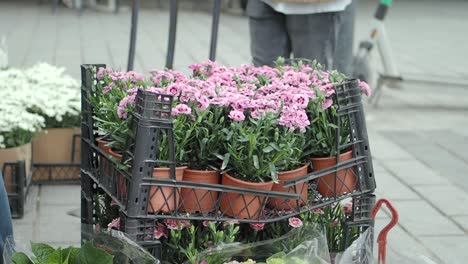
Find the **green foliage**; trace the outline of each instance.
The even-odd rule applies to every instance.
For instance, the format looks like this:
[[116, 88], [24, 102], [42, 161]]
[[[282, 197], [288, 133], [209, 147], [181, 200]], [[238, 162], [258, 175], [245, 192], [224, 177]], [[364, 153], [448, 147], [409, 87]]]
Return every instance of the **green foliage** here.
[[239, 122], [232, 122], [229, 129], [227, 128], [222, 129], [224, 140], [222, 149], [225, 150], [224, 155], [218, 154], [218, 157], [223, 160], [222, 170], [227, 169], [231, 175], [240, 179], [251, 182], [263, 182], [271, 180], [278, 181], [278, 173], [299, 167], [302, 163], [302, 151], [305, 141], [304, 135], [298, 132], [293, 132], [284, 127], [277, 125], [278, 116], [273, 114], [261, 115], [258, 120], [252, 118]]
[[[162, 238], [161, 242], [165, 245], [163, 248], [163, 263], [179, 264], [183, 263], [187, 260], [191, 263], [197, 263], [200, 253], [210, 247], [215, 247], [220, 245], [233, 243], [238, 238], [239, 226], [231, 223], [224, 223], [208, 222], [206, 227], [199, 222], [186, 227], [180, 227], [174, 230], [171, 230], [168, 238]], [[223, 263], [219, 261], [226, 258], [221, 255], [211, 256], [212, 263]]]
[[20, 129], [15, 129], [7, 133], [3, 133], [3, 135], [0, 135], [3, 139], [3, 145], [5, 146], [2, 146], [2, 142], [0, 142], [0, 147], [11, 148], [15, 147], [22, 146], [31, 142], [34, 138], [36, 134], [36, 132]]
[[217, 108], [212, 106], [203, 111], [196, 110], [192, 121], [185, 126], [186, 136], [184, 142], [186, 144], [180, 144], [179, 147], [190, 150], [190, 155], [187, 155], [188, 166], [192, 169], [205, 170], [215, 170], [219, 168], [218, 164], [219, 160], [216, 155], [219, 151], [223, 141], [223, 135], [221, 131], [226, 125], [225, 115], [223, 109]]
[[21, 252], [15, 253], [12, 257], [13, 264], [113, 264], [113, 256], [101, 249], [95, 247], [90, 242], [86, 242], [81, 249], [79, 248], [71, 247], [63, 249], [59, 248], [55, 249], [47, 244], [39, 243], [31, 243], [31, 247], [34, 255], [31, 259], [25, 254]]

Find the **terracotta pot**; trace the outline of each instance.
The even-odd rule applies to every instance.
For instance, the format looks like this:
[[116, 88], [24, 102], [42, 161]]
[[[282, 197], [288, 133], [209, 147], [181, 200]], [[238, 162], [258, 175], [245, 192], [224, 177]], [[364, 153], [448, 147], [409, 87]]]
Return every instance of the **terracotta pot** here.
[[102, 138], [96, 138], [96, 142], [98, 143], [98, 146], [104, 153], [109, 154], [111, 153], [109, 153], [111, 149], [111, 147], [110, 146], [106, 146], [106, 144], [110, 143], [110, 141], [103, 140]]
[[[213, 212], [216, 206], [216, 202], [218, 198], [218, 192], [201, 189], [191, 188], [182, 188], [181, 195], [181, 211], [191, 213], [206, 213]], [[217, 171], [210, 171], [192, 170], [186, 169], [183, 176], [183, 180], [193, 182], [213, 184], [219, 184], [219, 176]]]
[[[266, 197], [248, 194], [243, 194], [232, 192], [226, 192], [222, 194], [220, 207], [221, 211], [228, 216], [244, 219], [258, 219], [263, 209], [266, 204]], [[243, 181], [235, 178], [225, 173], [222, 177], [222, 184], [228, 186], [238, 187], [242, 188], [259, 190], [270, 191], [272, 188], [274, 183], [273, 181], [267, 182], [255, 183]]]
[[269, 203], [268, 203], [270, 207], [275, 208], [279, 210], [286, 210], [297, 209], [299, 201], [299, 206], [304, 205], [307, 201], [308, 194], [307, 191], [307, 185], [305, 182], [303, 183], [296, 184], [296, 188], [292, 187], [287, 188], [283, 187], [285, 182], [307, 175], [309, 166], [305, 165], [306, 166], [293, 170], [278, 173], [279, 182], [278, 184], [274, 184], [271, 191], [281, 192], [296, 193], [301, 195], [300, 200], [291, 199], [291, 200], [280, 198], [270, 198]]
[[[125, 177], [121, 174], [116, 172], [115, 176], [118, 178], [116, 179], [117, 185], [117, 195], [120, 197], [127, 197], [127, 188], [126, 181]], [[113, 151], [110, 147], [108, 150], [109, 155], [114, 158], [119, 163], [122, 159], [122, 155]], [[113, 170], [110, 167], [105, 169], [107, 173], [107, 176], [112, 177], [113, 175]]]
[[[345, 169], [342, 169], [338, 171], [335, 179], [335, 173], [331, 173], [318, 178], [318, 189], [319, 193], [326, 197], [332, 198], [336, 195], [342, 195], [346, 193], [352, 193], [356, 188], [356, 176], [353, 167]], [[333, 166], [337, 164], [336, 157], [324, 157], [322, 158], [309, 158], [312, 162], [314, 172], [315, 171], [319, 171]], [[344, 153], [339, 156], [339, 161], [341, 162], [352, 159], [352, 150]]]
[[[150, 200], [148, 206], [148, 212], [152, 213], [165, 212], [169, 212], [174, 211], [179, 204], [180, 198], [180, 187], [177, 191], [172, 187], [162, 187], [152, 186], [150, 190]], [[164, 179], [170, 179], [170, 168], [154, 168], [153, 178]], [[176, 181], [182, 181], [186, 167], [175, 167]]]

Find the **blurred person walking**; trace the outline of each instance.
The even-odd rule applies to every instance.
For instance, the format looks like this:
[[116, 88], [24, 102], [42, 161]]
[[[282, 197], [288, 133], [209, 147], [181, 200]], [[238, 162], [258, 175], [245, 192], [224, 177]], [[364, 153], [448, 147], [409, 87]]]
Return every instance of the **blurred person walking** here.
[[273, 66], [275, 59], [280, 56], [290, 58], [291, 54], [296, 58], [315, 59], [329, 69], [337, 69], [342, 72], [349, 74], [351, 70], [353, 46], [354, 26], [354, 5], [351, 0], [249, 0], [247, 6], [247, 13], [249, 20], [251, 43], [251, 51], [254, 65], [258, 66], [263, 65]]

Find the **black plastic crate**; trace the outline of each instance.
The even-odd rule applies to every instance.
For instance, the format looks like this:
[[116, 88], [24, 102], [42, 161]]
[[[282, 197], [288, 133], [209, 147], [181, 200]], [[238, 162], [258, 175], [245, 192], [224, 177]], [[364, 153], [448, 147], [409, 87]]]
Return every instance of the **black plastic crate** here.
[[[357, 80], [350, 80], [336, 87], [335, 99], [338, 103], [338, 115], [337, 127], [343, 119], [350, 124], [351, 142], [346, 145], [336, 144], [338, 164], [330, 168], [310, 173], [303, 177], [285, 183], [285, 187], [289, 187], [291, 192], [276, 192], [230, 187], [219, 184], [206, 184], [175, 180], [174, 144], [169, 139], [169, 161], [155, 160], [154, 149], [158, 149], [158, 138], [162, 130], [171, 137], [172, 133], [171, 109], [172, 97], [168, 95], [158, 95], [140, 90], [137, 95], [136, 113], [133, 117], [132, 127], [135, 137], [127, 139], [127, 146], [122, 159], [123, 164], [131, 164], [130, 169], [124, 171], [120, 163], [106, 155], [96, 144], [94, 137], [93, 110], [88, 100], [95, 91], [96, 69], [105, 65], [82, 65], [82, 159], [81, 172], [82, 194], [82, 224], [96, 224], [95, 215], [93, 211], [94, 195], [100, 190], [112, 198], [120, 208], [123, 229], [131, 238], [140, 243], [158, 243], [152, 236], [157, 220], [166, 219], [206, 220], [226, 221], [235, 219], [242, 223], [260, 222], [267, 223], [286, 219], [311, 210], [334, 204], [347, 198], [353, 197], [353, 221], [350, 225], [356, 224], [362, 230], [372, 224], [368, 213], [374, 201], [370, 198], [375, 188], [375, 183], [360, 91]], [[204, 212], [201, 208], [195, 213], [187, 214], [184, 210], [184, 199], [179, 198], [183, 189], [191, 193], [195, 200], [212, 199], [217, 207], [211, 212]], [[165, 163], [171, 170], [171, 179], [156, 179], [152, 177], [155, 163]], [[326, 186], [332, 195], [325, 196], [317, 192], [317, 185], [331, 173], [335, 178], [334, 184]], [[355, 188], [341, 184], [345, 190], [337, 190], [337, 182], [342, 181], [338, 176], [339, 171], [345, 171], [345, 177], [355, 177], [356, 183]], [[352, 148], [352, 159], [339, 162], [339, 155], [343, 150]], [[221, 212], [220, 205], [223, 199], [232, 207], [241, 204], [227, 214]], [[267, 208], [267, 201], [274, 199], [283, 206], [281, 210]], [[249, 212], [246, 206], [253, 202], [261, 203], [259, 211]], [[159, 197], [160, 205], [156, 208], [149, 202], [152, 197]], [[303, 189], [309, 193], [307, 200], [303, 200], [300, 194]], [[240, 213], [247, 211], [248, 218]], [[338, 136], [341, 129], [337, 129]]]
[[11, 212], [12, 218], [19, 218], [23, 217], [24, 213], [24, 206], [28, 189], [30, 183], [26, 176], [25, 161], [19, 161], [17, 162], [8, 162], [4, 163], [2, 170], [2, 174], [5, 182], [5, 187], [9, 201]]

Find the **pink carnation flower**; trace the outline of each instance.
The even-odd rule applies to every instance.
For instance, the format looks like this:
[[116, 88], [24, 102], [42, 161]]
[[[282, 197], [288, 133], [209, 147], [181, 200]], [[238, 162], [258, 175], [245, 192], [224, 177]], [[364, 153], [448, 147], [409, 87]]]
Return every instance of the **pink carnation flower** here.
[[304, 108], [307, 107], [308, 103], [309, 103], [309, 99], [306, 95], [300, 94], [295, 94], [292, 99], [292, 102], [300, 108]]
[[298, 218], [294, 217], [290, 217], [288, 221], [290, 226], [294, 228], [297, 228], [303, 226], [303, 222]]
[[371, 96], [371, 90], [369, 86], [366, 82], [360, 81], [359, 82], [359, 86], [361, 90], [362, 91], [363, 91], [366, 96]]
[[315, 208], [317, 209], [313, 209], [312, 212], [316, 214], [323, 215], [324, 213], [324, 211], [320, 208]]
[[179, 224], [177, 220], [173, 219], [168, 219], [166, 220], [165, 221], [165, 225], [166, 225], [168, 229], [173, 230], [178, 230], [179, 228]]
[[326, 99], [322, 104], [322, 109], [325, 110], [332, 106], [333, 102], [332, 99]]
[[210, 223], [215, 223], [213, 224], [217, 223], [214, 221], [204, 220], [206, 221], [202, 221], [204, 222], [202, 223], [204, 227], [208, 227]]
[[238, 110], [231, 110], [229, 114], [229, 118], [235, 121], [241, 121], [245, 120], [245, 116], [243, 112]]
[[190, 115], [191, 113], [191, 108], [185, 104], [180, 104], [178, 105], [172, 109], [172, 114], [173, 116], [177, 116], [181, 114]]
[[113, 89], [114, 86], [115, 88], [115, 84], [116, 83], [112, 82], [107, 86], [105, 86], [102, 92], [104, 94], [108, 93], [109, 91]]
[[109, 223], [107, 227], [108, 227], [108, 231], [109, 231], [113, 228], [117, 230], [120, 230], [120, 217], [113, 219], [111, 223]]
[[249, 224], [251, 228], [257, 231], [260, 231], [264, 229], [265, 224], [263, 223], [251, 223]]
[[104, 76], [105, 69], [104, 67], [100, 67], [98, 70], [97, 75], [98, 76], [96, 76], [98, 80], [102, 80]]
[[163, 226], [165, 225], [159, 224], [158, 223], [158, 227], [154, 230], [154, 238], [159, 239], [162, 237], [168, 238], [167, 229]]

